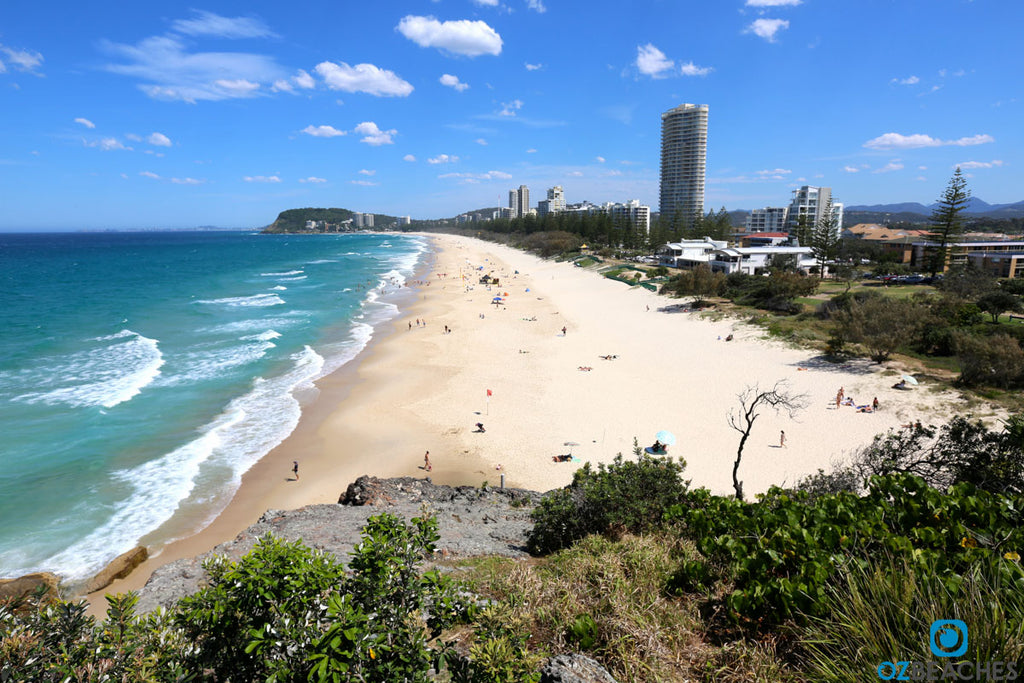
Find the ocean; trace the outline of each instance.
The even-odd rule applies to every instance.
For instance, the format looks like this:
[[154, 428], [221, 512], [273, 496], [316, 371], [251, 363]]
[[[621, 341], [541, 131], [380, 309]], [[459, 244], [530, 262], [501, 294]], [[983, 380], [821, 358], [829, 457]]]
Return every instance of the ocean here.
[[50, 570], [71, 581], [89, 577], [177, 514], [204, 525], [226, 507], [246, 470], [290, 434], [315, 392], [313, 382], [355, 358], [381, 324], [395, 317], [406, 290], [401, 288], [428, 252], [426, 238], [394, 234], [277, 235], [225, 232], [140, 232], [128, 233], [0, 234], [0, 578]]

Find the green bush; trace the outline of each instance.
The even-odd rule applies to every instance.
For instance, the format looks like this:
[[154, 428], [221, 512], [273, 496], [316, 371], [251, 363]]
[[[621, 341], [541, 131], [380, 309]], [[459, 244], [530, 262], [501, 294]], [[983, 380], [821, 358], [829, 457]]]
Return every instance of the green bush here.
[[547, 495], [532, 513], [534, 524], [528, 539], [531, 552], [545, 554], [567, 547], [589, 534], [623, 531], [643, 533], [661, 525], [664, 512], [669, 506], [681, 502], [689, 484], [681, 478], [686, 461], [669, 458], [651, 458], [641, 453], [636, 462], [626, 462], [620, 453], [611, 465], [599, 464], [596, 471], [587, 463], [575, 473], [572, 484]]

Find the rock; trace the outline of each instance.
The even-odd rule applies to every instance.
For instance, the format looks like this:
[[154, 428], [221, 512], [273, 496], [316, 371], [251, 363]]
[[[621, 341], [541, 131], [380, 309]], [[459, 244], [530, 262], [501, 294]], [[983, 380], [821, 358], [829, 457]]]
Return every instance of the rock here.
[[596, 661], [584, 655], [578, 654], [563, 655], [552, 657], [543, 668], [541, 674], [541, 683], [616, 683], [615, 679]]
[[139, 546], [120, 555], [112, 561], [86, 584], [85, 592], [90, 593], [98, 591], [110, 585], [113, 581], [126, 577], [137, 567], [148, 559], [148, 551], [145, 547]]
[[56, 596], [60, 579], [57, 575], [46, 572], [39, 572], [26, 575], [13, 579], [0, 579], [0, 601], [10, 598], [19, 598], [27, 594], [33, 594], [41, 587], [46, 587], [48, 595]]

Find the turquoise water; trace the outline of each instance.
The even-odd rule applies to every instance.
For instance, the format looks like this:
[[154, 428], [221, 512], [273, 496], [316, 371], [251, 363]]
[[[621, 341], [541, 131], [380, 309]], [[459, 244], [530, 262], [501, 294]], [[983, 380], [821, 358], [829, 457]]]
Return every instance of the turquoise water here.
[[266, 236], [244, 233], [0, 234], [0, 576], [13, 576], [36, 570], [54, 571], [69, 579], [88, 577], [176, 514], [198, 514], [208, 521], [228, 503], [244, 472], [293, 430], [314, 381], [351, 360], [372, 338], [374, 326], [396, 316], [400, 285], [410, 276], [429, 245], [422, 237], [395, 235]]

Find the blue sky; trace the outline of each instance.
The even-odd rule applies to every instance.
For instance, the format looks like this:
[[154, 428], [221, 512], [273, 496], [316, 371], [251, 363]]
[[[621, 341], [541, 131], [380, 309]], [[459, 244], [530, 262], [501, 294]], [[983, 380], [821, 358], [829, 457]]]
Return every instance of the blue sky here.
[[642, 200], [657, 211], [660, 113], [686, 101], [710, 106], [706, 207], [740, 209], [786, 204], [794, 186], [827, 184], [846, 205], [936, 200], [959, 163], [974, 195], [994, 204], [1023, 200], [1024, 58], [1018, 48], [1024, 8], [1019, 0], [643, 0], [628, 2], [544, 0], [422, 0], [390, 2], [53, 2], [45, 0], [0, 5], [0, 230], [266, 225], [283, 209], [319, 205], [431, 219], [507, 202], [508, 189], [526, 183], [534, 204], [551, 185], [561, 184], [569, 202]]

